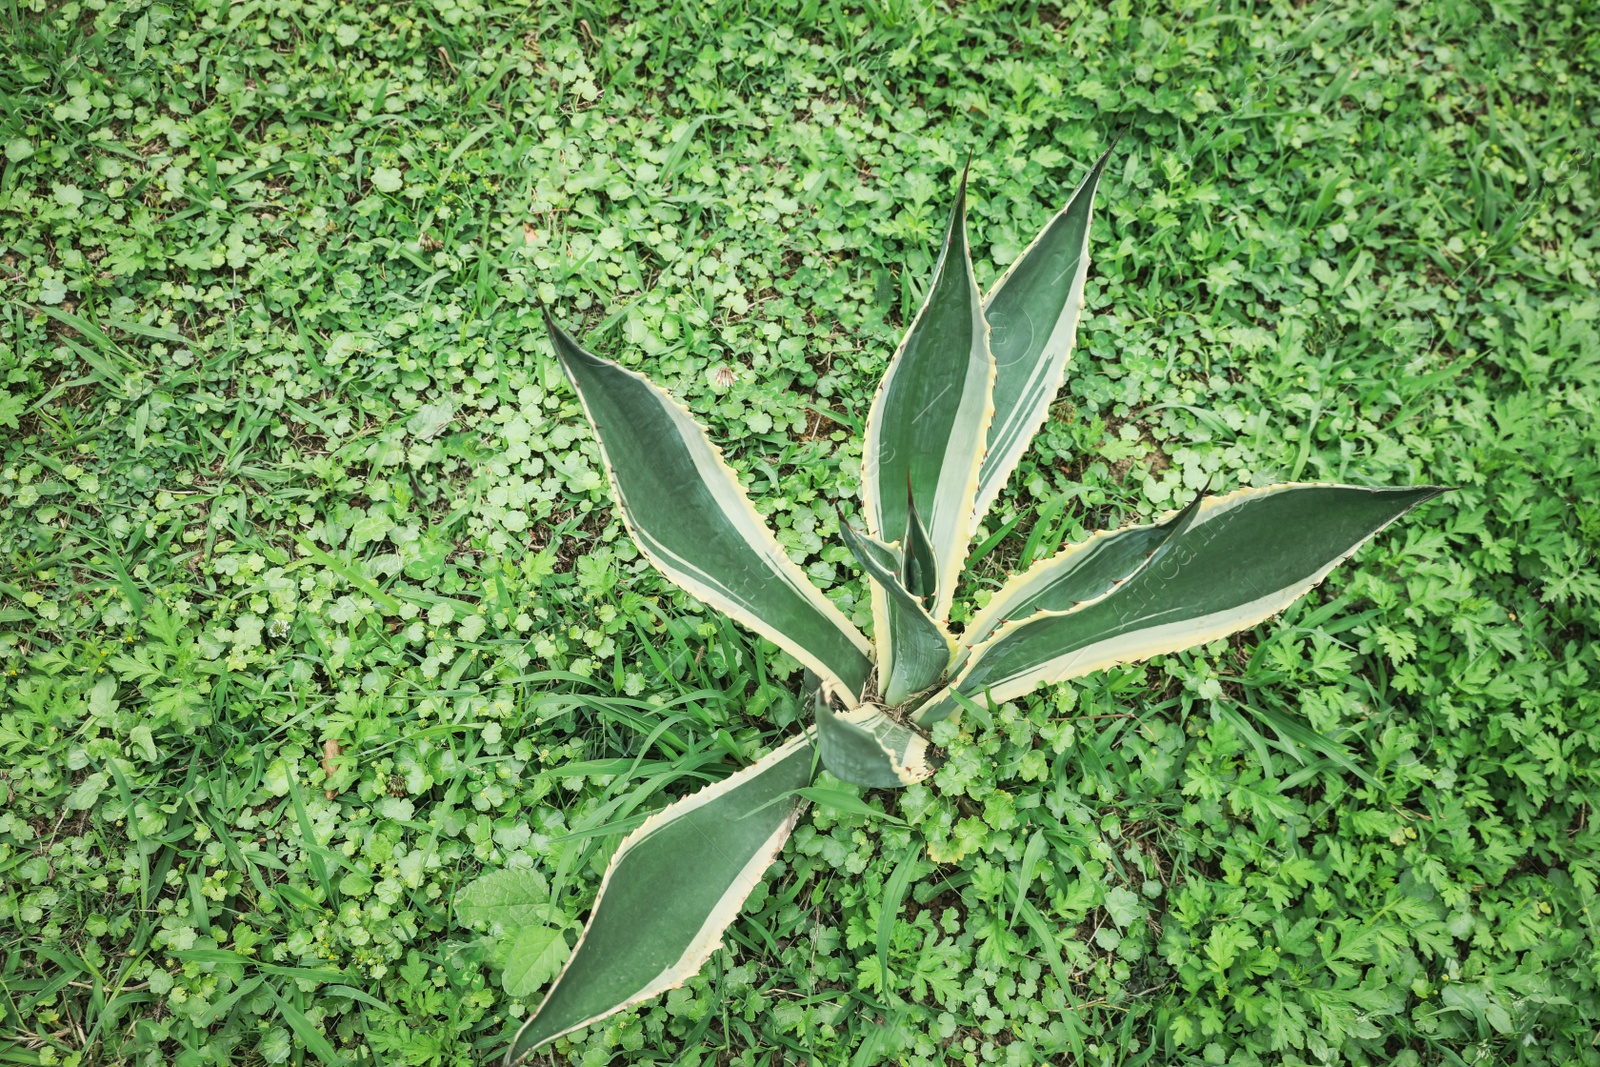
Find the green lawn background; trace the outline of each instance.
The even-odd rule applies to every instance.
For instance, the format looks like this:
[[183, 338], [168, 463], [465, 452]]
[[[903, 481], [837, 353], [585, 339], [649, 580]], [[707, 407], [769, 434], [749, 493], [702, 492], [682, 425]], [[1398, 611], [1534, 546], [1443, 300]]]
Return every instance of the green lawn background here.
[[[967, 578], [980, 597], [1024, 558], [1214, 491], [1294, 479], [1459, 486], [1395, 527], [1282, 617], [1238, 638], [1075, 682], [965, 722], [945, 768], [926, 785], [812, 811], [714, 960], [689, 986], [558, 1043], [542, 1062], [584, 1064], [1600, 1064], [1600, 918], [1596, 918], [1600, 547], [1595, 133], [1600, 44], [1593, 5], [1485, 0], [1036, 5], [879, 3], [559, 5], [5, 1], [0, 14], [0, 1064], [472, 1064], [494, 1054], [540, 995], [501, 970], [503, 945], [453, 918], [451, 895], [483, 870], [541, 871], [556, 919], [581, 921], [620, 834], [672, 797], [720, 777], [799, 728], [796, 663], [667, 586], [637, 555], [611, 511], [591, 434], [542, 337], [540, 301], [602, 353], [647, 371], [707, 422], [795, 559], [863, 626], [871, 611], [835, 529], [855, 512], [860, 430], [874, 386], [927, 278], [960, 166], [972, 154], [970, 226], [980, 284], [992, 283], [1119, 133], [1098, 201], [1084, 327], [1060, 402], [984, 532], [1021, 520]], [[1338, 742], [1373, 783], [1296, 744], [1297, 723]], [[892, 872], [911, 878], [893, 922], [879, 913]]]

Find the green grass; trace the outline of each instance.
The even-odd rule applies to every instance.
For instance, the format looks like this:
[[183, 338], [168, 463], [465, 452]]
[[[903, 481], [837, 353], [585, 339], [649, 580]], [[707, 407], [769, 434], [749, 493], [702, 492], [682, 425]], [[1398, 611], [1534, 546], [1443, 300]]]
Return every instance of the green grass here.
[[[1594, 230], [1600, 41], [1582, 5], [1468, 1], [940, 7], [903, 0], [737, 5], [261, 4], [6, 1], [0, 22], [0, 901], [0, 1064], [471, 1064], [494, 1053], [537, 997], [505, 992], [495, 940], [455, 919], [452, 894], [481, 871], [531, 866], [548, 878], [552, 922], [580, 922], [619, 835], [670, 798], [723, 775], [797, 729], [798, 665], [675, 591], [642, 561], [611, 512], [592, 438], [537, 324], [541, 300], [605, 354], [646, 369], [709, 425], [797, 558], [861, 626], [871, 611], [835, 529], [855, 509], [859, 427], [885, 361], [927, 278], [957, 171], [972, 152], [971, 231], [980, 283], [990, 283], [1120, 131], [1098, 202], [1084, 327], [1062, 399], [982, 536], [1023, 515], [968, 578], [981, 590], [1019, 560], [1211, 491], [1289, 479], [1458, 485], [1277, 620], [1237, 639], [1091, 678], [939, 729], [969, 735], [929, 784], [815, 807], [712, 963], [687, 987], [556, 1044], [544, 1062], [583, 1064], [1598, 1064], [1600, 678], [1600, 354]], [[1339, 744], [1307, 749], [1302, 725]]]

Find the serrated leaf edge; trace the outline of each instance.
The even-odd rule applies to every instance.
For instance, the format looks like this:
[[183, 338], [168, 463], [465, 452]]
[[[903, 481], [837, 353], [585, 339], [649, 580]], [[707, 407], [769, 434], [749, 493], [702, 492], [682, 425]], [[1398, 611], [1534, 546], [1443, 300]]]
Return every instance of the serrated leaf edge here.
[[[1066, 304], [1052, 329], [1052, 335], [1044, 349], [1048, 351], [1059, 333], [1066, 333], [1060, 354], [1041, 361], [1039, 371], [1046, 376], [1035, 395], [1043, 396], [1045, 400], [1024, 414], [1022, 405], [1000, 427], [990, 426], [986, 440], [989, 446], [980, 466], [980, 483], [974, 503], [973, 528], [977, 526], [999, 495], [1048, 416], [1050, 405], [1063, 385], [1085, 305], [1084, 291], [1091, 258], [1089, 247], [1095, 194], [1113, 148], [1108, 148], [1080, 182], [1065, 205], [1044, 226], [989, 290], [982, 303], [985, 319], [994, 300], [1015, 271], [1041, 243], [1052, 228], [1074, 209], [1080, 195], [1089, 195], [1083, 242]], [[1005, 441], [998, 439], [1014, 425], [1018, 427]], [[987, 478], [981, 473], [984, 467], [993, 467]], [[1074, 300], [1077, 306], [1069, 311]], [[992, 465], [990, 459], [999, 456]]]
[[[985, 443], [994, 412], [993, 391], [997, 368], [989, 341], [990, 329], [982, 311], [982, 294], [976, 282], [966, 230], [966, 198], [967, 172], [964, 168], [947, 233], [925, 299], [903, 335], [877, 387], [865, 427], [861, 480], [861, 508], [870, 535], [882, 541], [887, 534], [881, 527], [873, 486], [878, 481], [875, 436], [882, 400], [919, 321], [930, 306], [940, 274], [944, 271], [954, 233], [960, 231], [962, 260], [972, 296], [976, 299], [977, 322], [988, 370], [976, 439]], [[938, 558], [938, 536], [929, 534], [935, 546], [938, 573], [934, 605], [929, 610], [935, 619], [947, 620], [957, 580], [964, 564], [975, 524], [972, 517], [985, 451], [982, 446], [975, 449], [968, 478], [957, 496], [956, 524], [947, 559]]]
[[1110, 530], [1097, 531], [1085, 540], [1066, 546], [1053, 555], [1037, 561], [1021, 574], [1011, 577], [993, 596], [965, 628], [963, 637], [973, 635], [975, 640], [960, 643], [952, 669], [958, 670], [976, 650], [1006, 622], [1020, 622], [1033, 615], [1013, 619], [1001, 616], [1038, 587], [1053, 581], [1061, 565], [1105, 540], [1140, 530], [1156, 529], [1189, 511], [1194, 511], [1188, 521], [1175, 526], [1156, 548], [1115, 583], [1119, 585], [1140, 572], [1158, 558], [1161, 550], [1192, 524], [1202, 502], [1199, 497], [1190, 505], [1164, 513], [1154, 523], [1134, 524]]
[[[915, 784], [932, 775], [936, 769], [928, 758], [929, 745], [927, 739], [915, 730], [895, 721], [881, 708], [866, 703], [843, 712], [834, 712], [824, 701], [817, 702], [816, 714], [820, 754], [820, 735], [829, 719], [853, 729], [868, 733], [884, 755], [885, 762], [901, 786]], [[899, 754], [883, 743], [882, 734], [885, 729], [897, 733], [902, 731], [907, 739], [906, 746]], [[830, 772], [846, 781], [851, 781], [830, 768]], [[873, 784], [868, 788], [880, 788], [884, 786]], [[867, 783], [851, 782], [858, 785]]]
[[[653, 544], [635, 523], [632, 512], [621, 491], [608, 450], [582, 389], [578, 387], [571, 371], [566, 371], [595, 439], [617, 511], [635, 545], [661, 574], [690, 594], [776, 644], [814, 672], [848, 706], [853, 707], [861, 697], [860, 686], [849, 686], [836, 672], [794, 638], [753, 615], [710, 584], [696, 581], [688, 575], [701, 570], [681, 561], [673, 568], [666, 561], [675, 558], [663, 547]], [[654, 393], [684, 434], [697, 434], [709, 450], [709, 458], [718, 472], [726, 474], [733, 489], [733, 506], [742, 508], [763, 548], [768, 550], [776, 571], [834, 624], [863, 657], [862, 679], [870, 673], [871, 645], [849, 619], [795, 566], [743, 489], [736, 471], [726, 462], [723, 451], [694, 418], [688, 408], [642, 374], [587, 351], [547, 316], [547, 324], [553, 333], [559, 330], [579, 353], [637, 380]], [[727, 507], [730, 502], [709, 480], [705, 482]], [[565, 365], [565, 359], [556, 345], [557, 358]], [[748, 542], [751, 531], [742, 531]]]
[[[1098, 646], [1090, 645], [984, 688], [989, 700], [997, 703], [1015, 699], [1043, 685], [1056, 684], [1119, 664], [1139, 662], [1151, 657], [1201, 645], [1266, 621], [1321, 584], [1331, 572], [1383, 530], [1432, 496], [1421, 498], [1366, 534], [1347, 550], [1305, 580], [1266, 595], [1221, 615], [1224, 620], [1193, 632], [1193, 638], [1178, 646], [1171, 645], [1171, 639], [1194, 625], [1195, 620], [1136, 630], [1120, 637], [1143, 641], [1129, 648], [1127, 640], [1090, 660], [1082, 660], [1083, 653]], [[962, 686], [982, 660], [982, 653], [1019, 627], [1035, 624], [1049, 618], [1070, 615], [1118, 594], [1123, 585], [1065, 611], [1046, 611], [1004, 624], [971, 651], [962, 670], [946, 690], [918, 710], [912, 721], [927, 728], [955, 711], [949, 691], [958, 691], [971, 698]], [[1445, 489], [1437, 486], [1390, 487], [1323, 483], [1288, 482], [1262, 487], [1241, 489], [1221, 497], [1206, 498], [1199, 511], [1205, 522], [1213, 521], [1249, 498], [1296, 488], [1376, 490], [1411, 488], [1434, 490], [1433, 496]], [[1168, 640], [1153, 639], [1151, 635], [1164, 635]], [[1202, 525], [1198, 516], [1193, 525]]]
[[[778, 854], [808, 803], [797, 797], [790, 813], [741, 871], [709, 915], [678, 961], [614, 1007], [553, 1033], [535, 1045], [517, 1052], [522, 1034], [531, 1026], [549, 1001], [583, 946], [589, 927], [587, 923], [564, 965], [537, 1008], [519, 1029], [503, 1062], [504, 1067], [515, 1067], [537, 1050], [560, 1037], [684, 984], [695, 975], [720, 945], [723, 935]], [[656, 813], [624, 838], [608, 865], [591, 909], [591, 924], [602, 903], [611, 878], [628, 852], [666, 823], [680, 819], [797, 752], [800, 748], [814, 744], [815, 732], [813, 726], [742, 770], [675, 802]]]

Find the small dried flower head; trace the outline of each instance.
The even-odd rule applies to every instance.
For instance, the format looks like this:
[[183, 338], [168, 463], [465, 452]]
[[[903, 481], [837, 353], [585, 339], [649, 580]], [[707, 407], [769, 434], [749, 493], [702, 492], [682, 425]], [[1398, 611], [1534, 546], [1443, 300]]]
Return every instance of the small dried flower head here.
[[720, 388], [728, 388], [734, 383], [736, 375], [733, 369], [725, 364], [719, 364], [710, 373], [710, 380], [713, 386]]

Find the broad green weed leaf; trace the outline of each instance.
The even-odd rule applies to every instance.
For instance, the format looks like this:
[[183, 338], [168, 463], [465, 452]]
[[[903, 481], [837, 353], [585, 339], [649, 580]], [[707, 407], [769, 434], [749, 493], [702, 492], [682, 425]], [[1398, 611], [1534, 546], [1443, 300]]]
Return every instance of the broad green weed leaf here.
[[509, 995], [523, 998], [543, 986], [559, 973], [571, 951], [560, 929], [525, 925], [514, 934], [501, 977], [502, 986]]
[[475, 880], [456, 896], [454, 905], [458, 919], [466, 924], [488, 926], [498, 923], [508, 930], [546, 921], [549, 902], [548, 884], [543, 874], [531, 869], [509, 869], [489, 873]]

